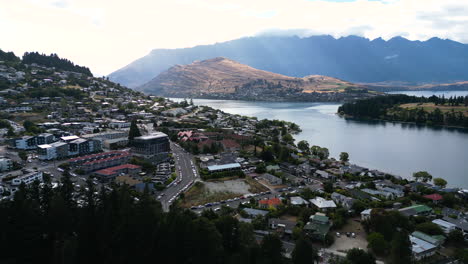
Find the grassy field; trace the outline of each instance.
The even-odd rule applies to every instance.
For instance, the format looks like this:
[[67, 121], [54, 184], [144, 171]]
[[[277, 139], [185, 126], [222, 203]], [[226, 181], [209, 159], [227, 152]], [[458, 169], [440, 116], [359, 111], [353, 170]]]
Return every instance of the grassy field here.
[[11, 115], [13, 116], [12, 121], [14, 121], [20, 123], [24, 122], [25, 120], [29, 120], [36, 123], [38, 122], [42, 122], [46, 121], [46, 117], [45, 114], [41, 113], [15, 113]]
[[437, 106], [433, 103], [408, 103], [410, 104], [406, 104], [400, 105], [400, 107], [408, 109], [413, 109], [422, 108], [426, 111], [431, 112], [438, 108], [443, 112], [447, 112], [452, 111], [452, 109], [456, 112], [463, 112], [465, 116], [468, 116], [468, 107], [466, 106], [445, 106], [439, 105]]
[[181, 206], [188, 208], [192, 206], [201, 205], [211, 202], [215, 202], [229, 199], [240, 196], [242, 195], [231, 192], [212, 192], [208, 190], [202, 182], [197, 182], [186, 192], [183, 200]]

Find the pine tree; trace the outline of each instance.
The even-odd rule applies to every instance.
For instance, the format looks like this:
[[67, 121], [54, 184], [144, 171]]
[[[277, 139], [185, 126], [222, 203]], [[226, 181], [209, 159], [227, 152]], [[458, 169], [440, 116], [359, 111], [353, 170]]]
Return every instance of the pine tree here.
[[134, 138], [142, 136], [141, 135], [141, 133], [137, 125], [136, 120], [132, 120], [130, 127], [129, 134], [129, 141], [132, 141]]
[[391, 262], [397, 264], [410, 264], [411, 262], [412, 253], [411, 248], [411, 243], [409, 239], [409, 237], [407, 233], [403, 231], [395, 233], [394, 237], [392, 241], [391, 252]]

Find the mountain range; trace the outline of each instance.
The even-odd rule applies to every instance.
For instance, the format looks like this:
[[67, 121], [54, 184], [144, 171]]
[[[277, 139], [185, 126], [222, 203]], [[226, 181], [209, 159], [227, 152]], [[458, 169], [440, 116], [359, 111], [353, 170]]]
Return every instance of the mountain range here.
[[411, 41], [401, 37], [396, 37], [387, 41], [380, 38], [372, 40], [355, 36], [344, 37], [336, 39], [331, 36], [324, 35], [304, 38], [293, 36], [286, 37], [280, 36], [266, 36], [250, 37], [209, 45], [204, 45], [180, 49], [155, 49], [149, 54], [110, 74], [109, 78], [114, 81], [130, 87], [140, 86], [151, 80], [164, 71], [176, 65], [190, 64], [195, 61], [223, 57], [228, 58], [258, 69], [289, 76], [300, 77], [311, 75], [324, 75], [359, 83], [401, 83], [413, 85], [418, 85], [430, 83], [448, 83], [468, 80], [468, 45], [453, 41], [436, 38], [432, 38], [426, 41]]

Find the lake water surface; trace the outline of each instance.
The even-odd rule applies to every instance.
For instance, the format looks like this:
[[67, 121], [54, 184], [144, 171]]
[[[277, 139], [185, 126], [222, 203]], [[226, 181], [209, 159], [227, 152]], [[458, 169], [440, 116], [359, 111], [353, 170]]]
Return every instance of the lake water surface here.
[[[345, 151], [349, 153], [351, 162], [363, 166], [395, 174], [409, 179], [414, 171], [425, 170], [429, 172], [435, 177], [441, 177], [447, 180], [450, 186], [468, 188], [468, 130], [460, 129], [438, 128], [391, 122], [367, 122], [343, 119], [335, 114], [340, 104], [326, 103], [268, 102], [260, 102], [225, 100], [194, 99], [194, 103], [198, 105], [206, 105], [230, 113], [257, 117], [261, 119], [276, 119], [289, 121], [300, 125], [302, 132], [294, 137], [298, 140], [306, 140], [312, 145], [317, 145], [328, 148], [332, 157], [338, 157], [340, 152]], [[455, 95], [468, 95], [468, 90]], [[432, 94], [425, 92], [424, 97]], [[453, 95], [445, 93], [445, 97]]]

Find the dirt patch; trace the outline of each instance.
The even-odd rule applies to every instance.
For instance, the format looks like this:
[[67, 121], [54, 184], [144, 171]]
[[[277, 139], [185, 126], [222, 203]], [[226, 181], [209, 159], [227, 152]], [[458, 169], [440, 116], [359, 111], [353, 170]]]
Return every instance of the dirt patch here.
[[284, 215], [279, 218], [282, 220], [286, 220], [290, 221], [297, 222], [297, 216], [288, 215]]
[[197, 182], [184, 194], [184, 198], [182, 202], [181, 206], [187, 208], [193, 206], [199, 205], [203, 205], [207, 203], [216, 202], [229, 199], [240, 196], [244, 193], [237, 193], [230, 191], [226, 191], [221, 188], [217, 190], [211, 190], [205, 185], [212, 183], [207, 183]]
[[235, 179], [237, 180], [219, 181], [215, 182], [211, 181], [209, 182], [205, 182], [205, 185], [208, 190], [212, 192], [231, 192], [235, 193], [246, 194], [250, 193], [249, 188], [250, 190], [250, 185], [246, 183], [243, 179]]
[[249, 189], [248, 189], [250, 193], [257, 193], [264, 192], [269, 190], [269, 188], [268, 188], [257, 181], [251, 178], [247, 178], [246, 177], [245, 182], [250, 186]]

